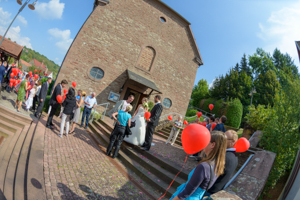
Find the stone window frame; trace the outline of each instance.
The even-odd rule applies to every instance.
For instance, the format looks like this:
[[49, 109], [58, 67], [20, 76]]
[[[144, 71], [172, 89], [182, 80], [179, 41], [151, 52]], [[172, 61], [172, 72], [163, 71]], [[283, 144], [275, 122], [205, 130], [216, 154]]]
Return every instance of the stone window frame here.
[[[160, 17], [159, 15], [159, 21], [162, 23], [167, 23], [167, 21], [168, 21], [166, 17], [161, 15]], [[162, 18], [164, 21], [164, 22], [161, 20]]]
[[[162, 104], [165, 110], [166, 108], [167, 110], [172, 108], [173, 104], [173, 101], [168, 97], [164, 97], [162, 101]], [[163, 102], [164, 102], [165, 99], [169, 99], [171, 103], [171, 106], [169, 108], [165, 106]]]
[[[149, 44], [145, 44], [141, 46], [141, 50], [139, 54], [138, 58], [136, 62], [135, 67], [140, 70], [151, 75], [151, 72], [152, 74], [154, 68], [155, 68], [156, 61], [157, 61], [158, 54], [157, 47], [156, 49], [155, 45]], [[140, 60], [144, 49], [148, 47], [151, 47], [155, 52], [155, 56], [153, 61], [152, 62], [150, 69], [151, 70], [147, 70], [139, 66], [138, 65], [138, 64]]]
[[[104, 69], [96, 65], [92, 65], [86, 69], [88, 70], [86, 71], [87, 75], [89, 78], [90, 79], [95, 82], [99, 82], [103, 81], [104, 77], [105, 79], [105, 74], [106, 74]], [[90, 74], [91, 69], [93, 68], [96, 67], [100, 69], [104, 72], [103, 78], [101, 79], [97, 79], [93, 78]]]

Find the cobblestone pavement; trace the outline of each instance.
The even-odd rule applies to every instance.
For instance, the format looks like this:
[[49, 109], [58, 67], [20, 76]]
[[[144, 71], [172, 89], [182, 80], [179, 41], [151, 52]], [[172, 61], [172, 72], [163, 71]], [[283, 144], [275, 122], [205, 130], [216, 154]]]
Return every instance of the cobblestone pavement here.
[[[149, 199], [146, 195], [141, 192], [134, 184], [122, 175], [96, 145], [85, 130], [77, 127], [74, 134], [61, 138], [56, 134], [59, 132], [60, 118], [54, 118], [55, 130], [46, 129], [45, 136], [44, 163], [44, 175], [47, 199], [129, 199]], [[42, 120], [47, 120], [47, 116], [43, 116]]]

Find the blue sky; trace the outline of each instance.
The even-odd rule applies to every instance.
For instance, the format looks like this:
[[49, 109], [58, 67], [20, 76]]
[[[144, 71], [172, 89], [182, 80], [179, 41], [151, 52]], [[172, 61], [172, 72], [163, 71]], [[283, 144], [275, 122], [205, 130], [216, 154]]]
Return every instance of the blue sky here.
[[[299, 66], [299, 62], [295, 45], [295, 40], [300, 40], [300, 0], [225, 0], [206, 1], [202, 0], [162, 0], [167, 4], [191, 22], [193, 31], [204, 63], [198, 70], [195, 83], [202, 78], [207, 80], [209, 84], [218, 76], [225, 73], [240, 60], [243, 54], [252, 55], [258, 47], [262, 48], [271, 53], [277, 47], [283, 52], [289, 53], [295, 60], [296, 65]], [[31, 48], [43, 54], [58, 64], [62, 62], [68, 48], [82, 25], [92, 11], [94, 0], [39, 0], [35, 11], [31, 11], [27, 6], [16, 20], [9, 31], [8, 36], [14, 41]], [[3, 35], [6, 29], [20, 7], [15, 0], [0, 0], [0, 34]]]

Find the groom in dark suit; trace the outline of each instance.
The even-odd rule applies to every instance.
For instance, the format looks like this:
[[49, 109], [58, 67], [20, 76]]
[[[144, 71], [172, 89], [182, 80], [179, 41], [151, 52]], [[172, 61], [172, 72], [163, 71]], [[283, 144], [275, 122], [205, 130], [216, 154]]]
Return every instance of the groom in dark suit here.
[[52, 122], [53, 117], [56, 112], [57, 108], [58, 108], [60, 103], [57, 102], [57, 96], [62, 94], [62, 89], [66, 87], [68, 84], [69, 83], [65, 80], [62, 80], [61, 83], [56, 86], [49, 101], [49, 105], [51, 106], [51, 110], [49, 115], [48, 118], [47, 122], [46, 127], [50, 129], [54, 129], [51, 127], [54, 126]]
[[[35, 117], [39, 118], [39, 116], [42, 111], [44, 104], [46, 98], [50, 83], [52, 82], [52, 78], [49, 77], [46, 82], [44, 82], [40, 90], [40, 92], [38, 96], [37, 97], [38, 105], [37, 110], [35, 114]], [[34, 106], [35, 108], [35, 103]]]
[[147, 121], [146, 135], [144, 144], [142, 146], [143, 150], [148, 151], [150, 150], [153, 137], [153, 133], [155, 129], [156, 126], [158, 126], [159, 119], [163, 110], [163, 107], [161, 103], [160, 104], [161, 97], [160, 95], [156, 95], [154, 99], [155, 103], [155, 105], [152, 109], [151, 112], [151, 116]]

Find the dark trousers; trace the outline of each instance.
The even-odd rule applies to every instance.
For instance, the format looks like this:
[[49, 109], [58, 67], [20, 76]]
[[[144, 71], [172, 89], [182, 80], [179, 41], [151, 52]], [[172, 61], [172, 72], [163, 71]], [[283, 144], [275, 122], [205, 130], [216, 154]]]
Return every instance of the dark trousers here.
[[38, 97], [36, 94], [33, 99], [33, 104], [32, 108], [35, 112], [36, 107], [36, 103], [39, 103]]
[[[42, 101], [38, 101], [38, 105], [37, 110], [35, 114], [38, 116], [42, 111], [44, 104], [44, 100]], [[34, 106], [35, 107], [35, 103]], [[35, 108], [33, 109], [35, 110]]]
[[143, 148], [144, 146], [146, 150], [150, 150], [153, 137], [153, 133], [155, 129], [156, 126], [153, 125], [148, 123], [147, 125], [146, 132], [145, 141], [143, 145]]
[[117, 125], [116, 125], [112, 133], [111, 134], [110, 138], [110, 142], [107, 148], [107, 155], [111, 155], [110, 154], [114, 145], [115, 148], [113, 156], [114, 159], [118, 154], [118, 152], [120, 148], [122, 143], [125, 136], [125, 132], [126, 128], [125, 126]]
[[48, 118], [46, 126], [49, 126], [53, 124], [52, 121], [53, 117], [56, 112], [56, 111], [59, 106], [59, 104], [57, 103], [53, 105], [51, 105], [52, 107], [49, 115]]
[[84, 107], [83, 114], [82, 115], [81, 126], [83, 126], [84, 122], [84, 118], [86, 118], [86, 126], [84, 127], [87, 127], [89, 122], [89, 117], [91, 113], [92, 109], [90, 109], [86, 107]]

